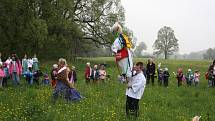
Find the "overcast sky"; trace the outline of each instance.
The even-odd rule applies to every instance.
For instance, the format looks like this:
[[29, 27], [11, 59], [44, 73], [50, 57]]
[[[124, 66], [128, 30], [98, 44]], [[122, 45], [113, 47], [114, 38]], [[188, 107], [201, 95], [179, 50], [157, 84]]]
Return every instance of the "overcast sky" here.
[[176, 37], [179, 39], [180, 54], [207, 49], [211, 47], [215, 47], [215, 0], [122, 0], [122, 3], [125, 9], [126, 13], [126, 26], [127, 26], [134, 31], [134, 33], [138, 40], [138, 42], [143, 41], [147, 44], [149, 52], [152, 52], [152, 46], [156, 38], [159, 29], [164, 26], [170, 26], [175, 32]]

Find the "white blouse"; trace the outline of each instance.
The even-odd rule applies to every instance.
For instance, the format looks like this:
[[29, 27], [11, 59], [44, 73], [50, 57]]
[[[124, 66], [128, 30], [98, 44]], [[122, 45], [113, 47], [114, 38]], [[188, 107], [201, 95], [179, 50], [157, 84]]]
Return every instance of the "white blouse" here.
[[146, 80], [144, 75], [142, 74], [144, 73], [140, 73], [132, 77], [128, 84], [129, 86], [130, 84], [131, 88], [127, 88], [126, 91], [126, 95], [132, 98], [139, 99], [141, 99], [142, 95], [143, 95], [146, 83]]
[[112, 46], [111, 47], [112, 51], [116, 53], [117, 53], [117, 51], [122, 49], [122, 46], [120, 42], [119, 38], [120, 37], [116, 38]]

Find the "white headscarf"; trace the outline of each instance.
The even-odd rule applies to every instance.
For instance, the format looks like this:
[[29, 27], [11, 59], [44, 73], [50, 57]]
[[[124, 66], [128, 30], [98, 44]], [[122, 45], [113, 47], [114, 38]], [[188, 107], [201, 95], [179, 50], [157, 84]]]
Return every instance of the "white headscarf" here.
[[119, 32], [117, 33], [122, 34], [122, 27], [121, 26], [117, 21], [113, 26], [111, 30], [111, 31], [115, 33], [115, 32]]

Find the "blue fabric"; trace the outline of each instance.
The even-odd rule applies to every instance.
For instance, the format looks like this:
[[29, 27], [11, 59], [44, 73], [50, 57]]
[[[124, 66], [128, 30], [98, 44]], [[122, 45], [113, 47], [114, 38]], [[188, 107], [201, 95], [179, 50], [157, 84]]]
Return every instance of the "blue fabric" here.
[[33, 84], [33, 73], [29, 71], [25, 72], [23, 74], [26, 79], [26, 80], [30, 86], [31, 85]]
[[82, 96], [80, 94], [77, 90], [73, 88], [69, 88], [66, 84], [61, 81], [57, 81], [57, 84], [55, 89], [54, 90], [53, 94], [53, 98], [56, 100], [59, 96], [64, 98], [69, 101], [77, 101], [81, 100]]
[[82, 97], [78, 91], [76, 89], [72, 88], [67, 91], [69, 91], [68, 94], [69, 94], [68, 99], [72, 101], [79, 101]]
[[13, 77], [13, 81], [14, 85], [19, 85], [19, 74], [18, 76], [17, 72], [13, 72], [12, 77]]
[[10, 76], [9, 71], [10, 70], [6, 67], [7, 68], [4, 68], [5, 77], [9, 77]]
[[23, 63], [22, 68], [23, 66], [23, 72], [27, 72], [28, 70], [28, 60], [27, 59], [23, 59]]
[[50, 84], [50, 80], [46, 79], [45, 79], [41, 82], [45, 85], [49, 85]]

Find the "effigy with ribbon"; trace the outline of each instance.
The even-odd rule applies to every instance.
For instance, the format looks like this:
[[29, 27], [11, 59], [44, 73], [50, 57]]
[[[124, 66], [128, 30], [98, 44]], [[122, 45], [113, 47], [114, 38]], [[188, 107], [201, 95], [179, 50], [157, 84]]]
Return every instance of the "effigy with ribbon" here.
[[128, 37], [124, 34], [123, 33], [121, 25], [117, 22], [113, 25], [112, 30], [112, 32], [115, 34], [117, 34], [117, 37], [113, 43], [111, 48], [114, 54], [118, 70], [120, 73], [120, 75], [118, 77], [121, 82], [124, 83], [128, 81], [130, 77], [132, 77], [133, 59], [131, 49], [132, 45]]

